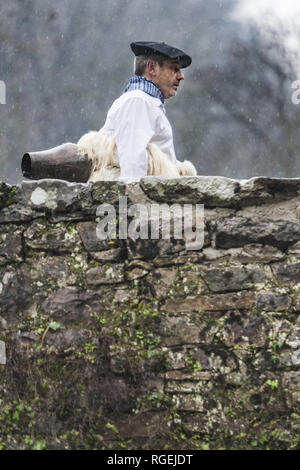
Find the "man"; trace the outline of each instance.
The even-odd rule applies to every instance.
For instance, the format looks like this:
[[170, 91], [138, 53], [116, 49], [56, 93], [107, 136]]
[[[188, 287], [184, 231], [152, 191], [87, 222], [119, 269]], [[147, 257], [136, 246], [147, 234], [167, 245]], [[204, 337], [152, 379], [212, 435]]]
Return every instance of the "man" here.
[[[150, 42], [136, 42], [131, 44], [131, 48], [135, 55], [134, 75], [130, 80], [123, 93], [112, 105], [108, 112], [105, 124], [99, 133], [89, 133], [77, 143], [92, 159], [94, 164], [89, 182], [118, 176], [119, 180], [128, 183], [137, 181], [148, 174], [153, 174], [174, 177], [188, 174], [192, 175], [196, 174], [194, 166], [189, 162], [179, 163], [174, 152], [172, 129], [166, 115], [164, 101], [176, 95], [181, 82], [184, 78], [181, 69], [190, 65], [192, 61], [190, 57], [182, 51], [164, 43]], [[112, 171], [114, 166], [116, 171]]]

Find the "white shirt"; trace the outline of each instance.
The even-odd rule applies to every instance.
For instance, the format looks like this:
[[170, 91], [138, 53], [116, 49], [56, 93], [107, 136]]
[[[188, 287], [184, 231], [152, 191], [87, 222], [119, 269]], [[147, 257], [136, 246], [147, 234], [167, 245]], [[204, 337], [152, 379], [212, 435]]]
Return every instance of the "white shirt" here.
[[146, 149], [149, 143], [154, 143], [164, 152], [171, 161], [176, 162], [176, 157], [174, 149], [172, 128], [166, 116], [166, 112], [163, 104], [160, 99], [152, 96], [140, 90], [133, 90], [125, 93], [115, 100], [108, 112], [106, 120], [101, 132], [114, 134], [118, 151], [120, 164], [120, 176], [119, 181], [127, 182], [134, 182], [147, 175], [148, 161], [147, 153]]

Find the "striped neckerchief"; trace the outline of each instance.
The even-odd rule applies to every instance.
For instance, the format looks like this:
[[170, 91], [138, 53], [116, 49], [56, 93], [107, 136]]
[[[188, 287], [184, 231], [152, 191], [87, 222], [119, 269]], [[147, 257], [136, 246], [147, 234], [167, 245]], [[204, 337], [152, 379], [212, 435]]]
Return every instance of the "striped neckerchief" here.
[[134, 90], [141, 90], [148, 94], [152, 96], [160, 99], [162, 103], [164, 103], [164, 99], [163, 95], [161, 91], [157, 86], [157, 85], [150, 80], [144, 77], [140, 76], [133, 76], [130, 80], [123, 93]]

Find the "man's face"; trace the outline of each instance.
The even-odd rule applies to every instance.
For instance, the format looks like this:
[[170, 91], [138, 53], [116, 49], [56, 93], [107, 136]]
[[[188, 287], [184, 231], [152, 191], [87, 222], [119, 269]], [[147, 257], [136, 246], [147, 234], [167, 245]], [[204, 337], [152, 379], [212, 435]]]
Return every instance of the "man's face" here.
[[169, 98], [176, 95], [180, 82], [180, 81], [184, 79], [184, 75], [181, 71], [180, 64], [177, 60], [166, 60], [161, 67], [157, 64], [156, 71], [156, 76], [153, 80], [162, 92], [165, 99]]

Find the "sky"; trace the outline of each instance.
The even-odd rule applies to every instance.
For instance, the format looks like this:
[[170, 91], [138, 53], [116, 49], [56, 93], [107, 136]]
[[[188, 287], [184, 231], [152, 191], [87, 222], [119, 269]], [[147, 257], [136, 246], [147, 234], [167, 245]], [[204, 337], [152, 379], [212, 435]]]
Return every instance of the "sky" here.
[[[294, 28], [297, 24], [297, 18], [300, 18], [300, 4], [299, 0], [239, 0], [239, 1], [231, 16], [234, 19], [238, 21], [247, 23], [249, 20], [253, 20], [260, 25], [273, 25], [276, 17], [285, 27], [285, 37], [282, 39], [291, 53], [298, 57], [299, 45], [299, 30]], [[300, 75], [300, 64], [298, 61], [295, 65]]]
[[236, 8], [234, 15], [242, 19], [246, 20], [250, 18], [260, 21], [264, 19], [264, 15], [266, 12], [270, 12], [274, 13], [284, 20], [294, 16], [298, 13], [300, 18], [300, 4], [299, 0], [240, 0], [239, 4]]

